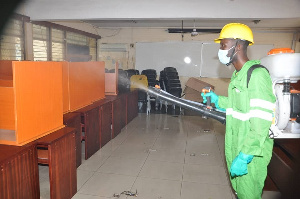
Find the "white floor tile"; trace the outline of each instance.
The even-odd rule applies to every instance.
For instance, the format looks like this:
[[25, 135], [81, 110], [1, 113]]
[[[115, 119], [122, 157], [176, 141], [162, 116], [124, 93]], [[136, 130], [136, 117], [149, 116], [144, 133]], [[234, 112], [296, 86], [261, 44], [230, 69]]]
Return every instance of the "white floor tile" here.
[[109, 156], [105, 155], [99, 155], [93, 154], [95, 155], [92, 155], [89, 159], [84, 161], [84, 162], [77, 168], [81, 170], [92, 171], [97, 171], [100, 167], [105, 161]]
[[186, 146], [186, 141], [181, 139], [170, 137], [162, 137], [164, 138], [159, 137], [156, 141], [153, 147], [155, 149], [159, 149], [164, 148], [176, 150], [184, 150]]
[[152, 147], [157, 138], [157, 134], [131, 134], [123, 143], [123, 145], [139, 145], [147, 147]]
[[160, 179], [175, 180], [181, 181], [182, 179], [183, 164], [178, 163], [174, 163], [155, 161], [147, 160], [141, 171], [139, 175], [139, 177], [154, 178]]
[[131, 144], [129, 145], [127, 144], [125, 145], [126, 144], [122, 145], [117, 149], [113, 152], [111, 156], [116, 157], [120, 157], [132, 159], [139, 159], [146, 160], [147, 157], [149, 152], [149, 147], [145, 146]]
[[219, 148], [217, 141], [213, 142], [203, 141], [191, 141], [187, 142], [185, 161], [186, 164], [198, 164], [205, 165], [220, 166], [224, 166], [224, 164]]
[[147, 160], [151, 160], [167, 162], [182, 163], [184, 163], [185, 154], [185, 150], [184, 149], [180, 150], [165, 148], [158, 148], [160, 149], [156, 149], [150, 150], [150, 152]]
[[233, 199], [232, 196], [229, 186], [223, 185], [206, 184], [190, 182], [183, 182], [182, 184], [181, 199]]
[[77, 169], [77, 190], [81, 190], [80, 189], [87, 181], [89, 179], [93, 176], [94, 172], [88, 171]]
[[183, 181], [194, 182], [210, 184], [227, 185], [229, 186], [229, 182], [227, 179], [226, 172], [224, 167], [216, 166], [195, 165], [193, 165], [185, 164], [184, 167], [183, 177]]
[[138, 177], [132, 189], [133, 193], [137, 190], [138, 194], [137, 199], [180, 199], [180, 196], [181, 182], [179, 181], [164, 180], [156, 179], [142, 178]]
[[74, 199], [109, 199], [109, 197], [105, 197], [95, 196], [83, 194], [77, 193], [71, 198]]
[[[107, 143], [102, 147], [101, 146], [100, 150], [97, 151], [94, 155], [99, 155], [110, 156], [115, 149], [113, 146], [113, 142], [111, 141]], [[119, 148], [119, 145], [118, 146]]]
[[108, 197], [113, 197], [114, 194], [119, 194], [124, 191], [130, 190], [136, 178], [131, 176], [120, 175], [114, 174], [108, 174], [100, 173], [96, 172], [83, 186], [79, 191], [79, 193], [84, 194], [88, 194], [97, 196]]
[[141, 159], [122, 158], [120, 157], [109, 157], [105, 162], [97, 171], [97, 172], [106, 173], [110, 173], [126, 175], [133, 176], [138, 176], [138, 174], [140, 171], [145, 161]]

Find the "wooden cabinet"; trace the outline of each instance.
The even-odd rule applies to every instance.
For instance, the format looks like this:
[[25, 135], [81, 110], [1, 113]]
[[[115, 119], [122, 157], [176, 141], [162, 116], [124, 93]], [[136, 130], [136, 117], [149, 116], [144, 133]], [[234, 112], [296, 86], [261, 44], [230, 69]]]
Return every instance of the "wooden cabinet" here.
[[71, 112], [63, 115], [63, 122], [67, 127], [71, 127], [75, 129], [75, 133], [76, 151], [76, 166], [77, 168], [81, 165], [82, 161], [82, 153], [81, 149], [82, 143], [81, 145], [82, 136], [81, 119], [81, 114], [79, 113]]
[[81, 117], [82, 131], [84, 135], [83, 138], [85, 142], [85, 159], [87, 159], [100, 149], [100, 127], [99, 112], [99, 108], [100, 107], [92, 105], [87, 106], [76, 111], [74, 112], [80, 113]]
[[124, 106], [124, 104], [122, 102], [121, 98], [120, 98], [117, 96], [112, 99], [112, 138], [114, 138], [120, 133], [122, 128], [122, 124], [121, 119], [122, 121], [122, 116], [126, 114], [127, 113], [122, 112], [122, 106]]
[[100, 119], [101, 123], [100, 127], [101, 147], [102, 147], [109, 142], [112, 138], [111, 128], [112, 122], [112, 103], [110, 101], [103, 103], [100, 107]]
[[39, 163], [41, 163], [49, 165], [50, 192], [51, 199], [61, 199], [72, 198], [77, 191], [77, 184], [76, 161], [75, 136], [75, 129], [73, 128], [66, 127], [59, 130], [37, 140]]
[[137, 118], [138, 112], [138, 90], [134, 90], [130, 92], [127, 97], [127, 124], [131, 122], [136, 116]]
[[40, 198], [39, 183], [39, 173], [38, 169], [37, 156], [36, 145], [32, 143], [22, 146], [18, 146], [0, 145], [0, 199], [19, 199], [23, 198], [38, 199]]

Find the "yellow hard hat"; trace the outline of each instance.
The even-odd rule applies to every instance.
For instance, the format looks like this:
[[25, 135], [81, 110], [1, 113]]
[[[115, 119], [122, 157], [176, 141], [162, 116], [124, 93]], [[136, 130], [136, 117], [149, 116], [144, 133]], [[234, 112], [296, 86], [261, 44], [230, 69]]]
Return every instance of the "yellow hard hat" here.
[[222, 28], [219, 38], [218, 38], [214, 40], [216, 43], [220, 43], [220, 40], [227, 38], [230, 39], [238, 39], [245, 40], [249, 41], [249, 45], [255, 44], [254, 43], [253, 38], [253, 34], [251, 30], [247, 25], [239, 23], [229, 23]]

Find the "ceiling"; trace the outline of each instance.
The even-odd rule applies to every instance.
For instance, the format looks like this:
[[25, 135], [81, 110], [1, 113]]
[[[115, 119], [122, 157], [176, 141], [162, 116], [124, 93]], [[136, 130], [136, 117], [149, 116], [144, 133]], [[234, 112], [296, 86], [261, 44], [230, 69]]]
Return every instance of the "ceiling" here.
[[133, 0], [83, 0], [25, 0], [20, 6], [19, 11], [25, 15], [30, 17], [31, 20], [38, 21], [83, 21], [99, 28], [120, 28], [124, 27], [149, 28], [182, 28], [182, 19], [183, 21], [183, 28], [193, 28], [195, 23], [195, 28], [222, 28], [225, 24], [233, 22], [238, 22], [246, 24], [252, 28], [263, 29], [296, 30], [300, 30], [300, 0], [253, 0], [249, 1], [245, 0], [211, 0], [207, 1], [201, 0], [153, 0], [149, 1]]
[[183, 28], [193, 28], [195, 23], [195, 28], [221, 28], [228, 23], [237, 22], [246, 24], [252, 28], [263, 29], [295, 29], [300, 30], [300, 18], [294, 18], [292, 19], [198, 19], [194, 20], [184, 19], [183, 21], [178, 19], [176, 20], [151, 19], [143, 20], [100, 20], [85, 20], [84, 22], [88, 23], [100, 28], [122, 28], [126, 27], [147, 28], [182, 28], [182, 21], [183, 23]]

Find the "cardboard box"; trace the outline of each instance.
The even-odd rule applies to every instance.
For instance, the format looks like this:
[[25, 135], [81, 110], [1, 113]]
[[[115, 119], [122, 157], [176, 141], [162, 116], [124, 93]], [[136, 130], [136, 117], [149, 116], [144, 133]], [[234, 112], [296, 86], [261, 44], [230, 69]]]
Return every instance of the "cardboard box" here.
[[186, 83], [184, 91], [185, 95], [185, 99], [191, 100], [193, 101], [202, 102], [201, 92], [204, 87], [212, 87], [210, 88], [214, 89], [214, 86], [210, 84], [195, 78], [190, 78]]
[[[185, 99], [198, 102], [202, 102], [203, 100], [203, 98], [201, 96], [202, 89], [205, 87], [210, 87], [214, 90], [214, 86], [210, 84], [195, 78], [190, 78], [186, 83], [184, 91], [183, 91], [185, 95]], [[199, 115], [197, 112], [189, 110], [184, 110], [185, 115]]]

